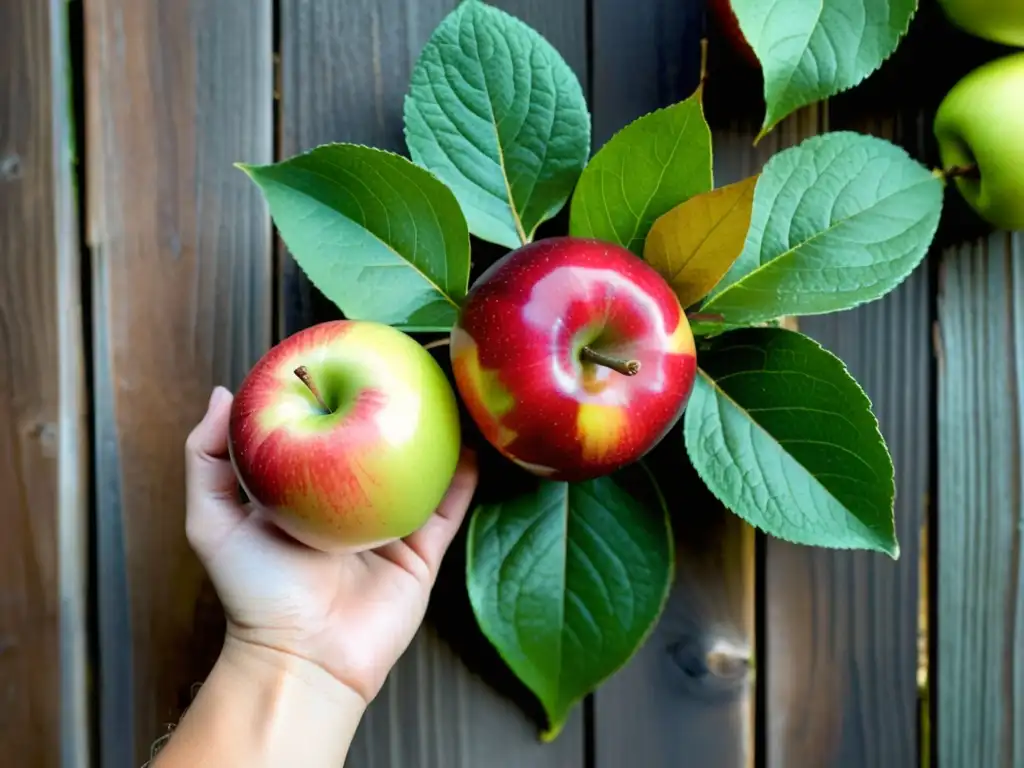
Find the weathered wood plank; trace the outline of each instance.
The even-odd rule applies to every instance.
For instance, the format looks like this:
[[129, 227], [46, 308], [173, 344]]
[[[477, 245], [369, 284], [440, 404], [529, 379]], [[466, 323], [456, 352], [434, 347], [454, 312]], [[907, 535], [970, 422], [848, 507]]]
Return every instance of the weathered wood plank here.
[[87, 86], [89, 239], [93, 256], [97, 533], [99, 572], [100, 749], [103, 766], [136, 766], [148, 759], [152, 743], [177, 721], [215, 658], [222, 636], [222, 615], [184, 535], [184, 440], [203, 412], [213, 384], [235, 385], [270, 343], [272, 287], [269, 219], [256, 187], [231, 164], [236, 161], [268, 162], [273, 158], [272, 5], [270, 0], [97, 0], [85, 6]]
[[[350, 754], [353, 764], [373, 768], [406, 764], [424, 768], [530, 767], [583, 766], [584, 737], [582, 712], [578, 710], [555, 744], [540, 744], [536, 726], [510, 698], [498, 693], [510, 681], [493, 666], [493, 659], [466, 612], [467, 599], [459, 587], [464, 542], [461, 537], [454, 542], [435, 593], [444, 597], [431, 606], [428, 622], [392, 674], [365, 717]], [[360, 142], [406, 154], [402, 130], [402, 102], [411, 72], [424, 42], [457, 0], [424, 0], [415, 4], [399, 0], [281, 0], [281, 152], [284, 157], [328, 141]], [[516, 15], [546, 36], [587, 84], [586, 0], [552, 3], [541, 0], [501, 0], [493, 4]], [[282, 249], [279, 330], [282, 335], [339, 313], [311, 288], [287, 253]], [[496, 250], [474, 240], [475, 255]], [[460, 644], [458, 655], [438, 634]]]
[[[922, 592], [937, 593], [922, 583], [922, 544], [927, 526], [942, 532], [946, 515], [963, 513], [956, 504], [939, 514], [929, 496], [936, 481], [945, 488], [957, 470], [946, 459], [933, 466], [936, 435], [932, 426], [936, 406], [932, 336], [935, 260], [943, 241], [975, 231], [978, 224], [950, 194], [932, 255], [900, 288], [877, 303], [829, 317], [801, 319], [801, 327], [845, 360], [872, 400], [895, 464], [897, 530], [902, 550], [899, 562], [865, 554], [802, 550], [777, 541], [770, 542], [766, 552], [767, 662], [768, 765], [907, 766], [928, 758], [928, 740], [943, 727], [922, 722], [921, 684], [937, 690], [919, 675], [919, 661], [929, 642], [920, 642], [919, 603]], [[923, 5], [895, 56], [859, 87], [831, 101], [832, 128], [865, 132], [891, 139], [925, 164], [937, 163], [930, 122], [935, 108], [952, 83], [975, 65], [998, 54], [994, 48], [950, 25], [938, 5]], [[947, 738], [964, 738], [958, 721], [946, 720]], [[964, 664], [978, 664], [979, 657], [963, 656]], [[939, 765], [957, 764], [939, 755]], [[966, 446], [956, 461], [970, 455]]]
[[77, 205], [72, 176], [73, 128], [66, 74], [68, 55], [65, 3], [13, 0], [0, 11], [0, 102], [12, 108], [0, 111], [0, 488], [4, 489], [3, 514], [4, 535], [0, 537], [0, 686], [5, 704], [0, 721], [0, 754], [17, 757], [19, 766], [89, 766], [86, 634], [87, 451]]
[[1024, 235], [997, 233], [950, 249], [943, 254], [938, 309], [939, 382], [938, 417], [939, 467], [937, 594], [936, 759], [943, 768], [982, 766], [1013, 768], [1024, 764], [1024, 563], [1021, 553], [1024, 511], [1020, 477], [1024, 464], [1024, 265]]
[[927, 270], [922, 268], [897, 290], [878, 302], [847, 313], [800, 319], [800, 329], [840, 356], [871, 398], [895, 463], [897, 490], [896, 521], [902, 556], [898, 562], [870, 553], [836, 552], [769, 541], [766, 550], [766, 707], [769, 765], [902, 766], [917, 765], [917, 636], [920, 534], [928, 499], [931, 398], [929, 288]]
[[[894, 461], [897, 487], [896, 518], [902, 558], [897, 562], [864, 552], [843, 552], [796, 546], [770, 537], [766, 542], [764, 584], [765, 626], [765, 699], [767, 765], [910, 766], [918, 761], [917, 717], [918, 614], [920, 538], [928, 504], [930, 420], [931, 416], [930, 287], [927, 264], [922, 266], [898, 289], [880, 301], [847, 312], [800, 318], [799, 328], [844, 360], [871, 400]], [[896, 118], [879, 121], [853, 117], [849, 109], [832, 106], [831, 129], [852, 129], [910, 143]]]
[[[754, 649], [755, 645], [755, 536], [751, 528], [705, 493], [693, 493], [701, 484], [693, 472], [682, 472], [678, 484], [663, 489], [672, 510], [677, 543], [677, 577], [663, 617], [639, 653], [594, 695], [595, 760], [598, 768], [639, 765], [649, 768], [676, 766], [681, 762], [725, 768], [754, 765], [755, 731]], [[687, 2], [593, 0], [593, 103], [596, 147], [638, 116], [690, 96], [699, 81], [704, 4], [701, 0]], [[736, 109], [737, 96], [758, 94], [728, 62], [730, 56], [712, 35], [705, 103], [713, 134], [715, 185], [723, 185], [757, 172], [779, 139], [774, 135], [755, 150], [750, 145], [756, 131], [745, 109]], [[816, 128], [816, 121], [802, 116], [779, 129], [790, 142]], [[659, 459], [669, 457], [659, 448]]]

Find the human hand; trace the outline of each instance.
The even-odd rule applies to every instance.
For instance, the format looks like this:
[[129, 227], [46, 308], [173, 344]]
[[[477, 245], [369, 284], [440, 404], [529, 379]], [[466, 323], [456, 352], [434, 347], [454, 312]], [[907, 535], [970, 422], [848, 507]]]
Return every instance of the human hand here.
[[428, 599], [443, 557], [464, 518], [478, 480], [474, 456], [464, 451], [447, 494], [429, 521], [407, 538], [361, 554], [337, 555], [322, 553], [295, 541], [270, 522], [260, 507], [240, 503], [235, 475], [228, 456], [228, 423], [232, 394], [223, 388], [215, 389], [203, 420], [193, 429], [186, 443], [187, 507], [186, 536], [210, 576], [226, 613], [228, 638], [303, 659], [318, 665], [368, 703], [377, 695], [392, 667], [409, 645], [425, 615]]

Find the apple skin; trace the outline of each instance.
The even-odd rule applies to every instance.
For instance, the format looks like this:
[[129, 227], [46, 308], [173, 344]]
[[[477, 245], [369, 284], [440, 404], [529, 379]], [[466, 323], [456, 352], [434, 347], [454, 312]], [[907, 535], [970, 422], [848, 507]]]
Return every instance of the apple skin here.
[[957, 177], [951, 179], [968, 204], [985, 220], [997, 229], [1024, 230], [1024, 92], [1024, 51], [992, 60], [971, 71], [953, 86], [940, 103], [932, 124], [943, 169], [976, 164], [979, 172], [979, 178]]
[[[271, 520], [298, 541], [324, 552], [359, 552], [409, 535], [425, 523], [442, 499], [456, 470], [461, 444], [459, 413], [455, 392], [437, 361], [416, 341], [398, 329], [367, 321], [338, 320], [314, 325], [289, 336], [267, 352], [250, 371], [235, 395], [229, 422], [229, 453], [238, 479], [248, 496], [267, 511]], [[331, 412], [323, 411], [312, 391], [294, 373], [302, 365]]]
[[1024, 47], [1024, 3], [1019, 0], [939, 0], [939, 4], [948, 20], [955, 26], [976, 37], [1000, 44], [1017, 47]]
[[[657, 444], [679, 419], [692, 392], [696, 371], [695, 341], [684, 310], [667, 282], [648, 264], [621, 246], [587, 238], [551, 237], [522, 246], [499, 259], [474, 282], [450, 335], [450, 352], [456, 385], [468, 412], [487, 440], [503, 455], [533, 474], [555, 480], [580, 481], [606, 475], [640, 458]], [[640, 371], [631, 376], [579, 358], [584, 344], [603, 354], [639, 361]]]

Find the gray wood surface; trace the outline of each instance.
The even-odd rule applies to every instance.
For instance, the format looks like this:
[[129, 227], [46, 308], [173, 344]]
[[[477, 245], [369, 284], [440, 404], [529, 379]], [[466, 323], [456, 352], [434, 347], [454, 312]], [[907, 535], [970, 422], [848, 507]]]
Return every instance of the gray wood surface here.
[[79, 249], [75, 192], [72, 179], [73, 129], [65, 67], [67, 63], [65, 3], [34, 0], [10, 0], [0, 13], [0, 112], [0, 480], [3, 533], [0, 537], [0, 688], [4, 708], [0, 720], [0, 754], [26, 767], [89, 766], [86, 679], [86, 519], [88, 499], [81, 308], [78, 277]]
[[943, 254], [938, 307], [939, 391], [939, 453], [937, 601], [936, 757], [941, 768], [1016, 768], [1024, 764], [1024, 502], [1021, 487], [1024, 398], [1024, 235], [998, 233], [951, 248]]
[[[494, 663], [462, 605], [434, 605], [418, 637], [393, 672], [362, 723], [351, 752], [351, 765], [371, 768], [407, 765], [411, 768], [555, 768], [576, 768], [584, 763], [583, 707], [579, 707], [554, 744], [540, 743], [532, 705]], [[329, 141], [359, 142], [406, 153], [402, 131], [402, 102], [417, 55], [437, 24], [456, 4], [455, 0], [347, 0], [282, 0], [281, 7], [281, 156], [287, 156]], [[509, 11], [545, 35], [587, 85], [587, 32], [585, 0], [503, 0], [492, 4]], [[279, 333], [285, 334], [338, 313], [309, 284], [282, 247], [281, 255]], [[466, 602], [459, 588], [462, 538], [455, 541], [445, 563], [445, 576], [435, 593], [445, 594], [443, 604]], [[474, 259], [496, 250], [474, 241]], [[460, 653], [455, 653], [447, 640], [454, 641]], [[510, 684], [513, 696], [504, 695]]]
[[[594, 694], [594, 763], [600, 768], [634, 765], [655, 768], [684, 765], [736, 768], [755, 764], [755, 538], [753, 529], [704, 492], [695, 474], [678, 472], [679, 485], [663, 488], [672, 512], [677, 544], [677, 573], [673, 590], [659, 624], [633, 659]], [[689, 2], [593, 0], [593, 102], [596, 148], [628, 123], [646, 113], [692, 95], [700, 77], [700, 41], [705, 32], [702, 1]], [[713, 138], [715, 184], [721, 186], [757, 172], [772, 144], [768, 141], [756, 151], [751, 148], [754, 127], [729, 115], [712, 116], [708, 109]], [[733, 99], [726, 91], [733, 75], [727, 66], [719, 70], [715, 63], [728, 59], [728, 52], [718, 52], [716, 41], [706, 83], [706, 98], [718, 104]], [[675, 456], [659, 449], [659, 460], [686, 461], [681, 444]]]
[[[930, 281], [926, 262], [897, 290], [880, 300], [850, 311], [799, 319], [799, 328], [842, 359], [869, 396], [894, 462], [897, 494], [895, 516], [902, 557], [895, 562], [883, 555], [800, 547], [771, 538], [766, 543], [764, 585], [766, 753], [769, 767], [799, 765], [895, 768], [918, 764], [917, 638], [921, 532], [928, 509], [932, 399]], [[852, 129], [909, 144], [915, 137], [894, 120], [856, 120], [832, 104], [830, 130]], [[913, 155], [922, 157], [919, 145], [908, 146]]]
[[187, 544], [184, 531], [184, 440], [204, 411], [213, 384], [235, 385], [270, 343], [272, 286], [269, 219], [257, 189], [232, 163], [271, 161], [273, 153], [272, 3], [268, 0], [96, 0], [85, 4], [89, 242], [92, 254], [98, 585], [100, 744], [102, 766], [117, 768], [140, 765], [149, 757], [152, 744], [177, 722], [219, 651], [224, 619], [204, 573]]

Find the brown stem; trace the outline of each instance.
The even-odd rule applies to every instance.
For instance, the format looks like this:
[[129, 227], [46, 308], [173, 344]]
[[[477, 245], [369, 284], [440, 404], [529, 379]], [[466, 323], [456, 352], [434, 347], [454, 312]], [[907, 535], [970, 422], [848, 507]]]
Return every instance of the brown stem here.
[[966, 178], [975, 179], [980, 178], [980, 172], [976, 163], [964, 164], [966, 165], [954, 166], [948, 169], [943, 169], [942, 174], [945, 178]]
[[703, 87], [706, 80], [707, 74], [708, 44], [708, 37], [702, 37], [700, 41], [701, 48], [700, 53], [699, 87]]
[[428, 343], [424, 345], [424, 349], [427, 350], [446, 345], [450, 344], [450, 337], [445, 337], [433, 341]]
[[580, 357], [583, 362], [588, 362], [606, 367], [623, 375], [632, 376], [639, 372], [640, 368], [640, 362], [636, 360], [625, 360], [600, 353], [585, 345], [581, 351]]
[[295, 374], [311, 392], [322, 409], [327, 413], [331, 413], [331, 409], [326, 404], [311, 377], [308, 370], [305, 366], [300, 366], [294, 370]]

